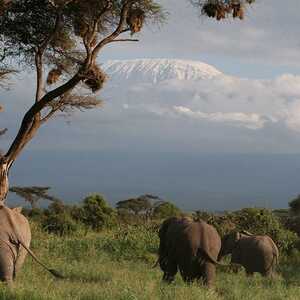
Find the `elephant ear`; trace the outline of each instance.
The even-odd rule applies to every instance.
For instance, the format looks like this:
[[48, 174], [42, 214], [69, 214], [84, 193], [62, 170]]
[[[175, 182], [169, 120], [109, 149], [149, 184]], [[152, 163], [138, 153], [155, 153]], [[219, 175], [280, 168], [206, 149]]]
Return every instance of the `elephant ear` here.
[[16, 207], [11, 209], [14, 210], [12, 211], [19, 213], [23, 212], [22, 211], [22, 207]]

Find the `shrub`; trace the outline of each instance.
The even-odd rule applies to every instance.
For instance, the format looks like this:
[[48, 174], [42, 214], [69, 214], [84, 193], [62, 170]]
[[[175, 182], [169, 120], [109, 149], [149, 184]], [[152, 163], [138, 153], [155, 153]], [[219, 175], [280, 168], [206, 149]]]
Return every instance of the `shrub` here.
[[71, 234], [78, 230], [80, 226], [71, 216], [69, 207], [64, 205], [62, 202], [55, 201], [45, 211], [41, 223], [43, 229], [49, 233], [53, 233], [62, 236]]
[[40, 223], [44, 215], [44, 210], [39, 208], [23, 208], [22, 210], [22, 214], [28, 218], [36, 222], [38, 222]]
[[77, 215], [75, 217], [84, 224], [94, 230], [99, 230], [105, 227], [110, 227], [116, 224], [116, 214], [113, 208], [109, 206], [102, 195], [94, 194], [89, 196], [84, 199], [82, 207], [73, 209], [73, 215]]
[[179, 216], [181, 214], [181, 210], [173, 204], [169, 202], [162, 202], [154, 208], [153, 213], [153, 217], [155, 218], [162, 219], [175, 216]]
[[114, 229], [113, 236], [108, 238], [104, 244], [103, 248], [113, 259], [120, 260], [134, 260], [132, 261], [140, 260], [145, 261], [150, 263], [154, 263], [157, 259], [158, 239], [158, 233], [157, 235], [158, 225], [149, 223], [146, 224], [122, 226]]
[[198, 220], [202, 220], [215, 227], [219, 234], [222, 236], [230, 232], [235, 229], [236, 229], [236, 225], [233, 221], [233, 216], [230, 214], [222, 215], [218, 215], [210, 213], [203, 211], [196, 211], [193, 216], [193, 218], [196, 222]]
[[296, 216], [294, 217], [287, 217], [284, 222], [284, 224], [285, 228], [293, 232], [295, 232], [300, 238], [300, 217]]
[[300, 195], [297, 196], [297, 197], [289, 202], [289, 206], [292, 213], [296, 215], [299, 215], [300, 211]]

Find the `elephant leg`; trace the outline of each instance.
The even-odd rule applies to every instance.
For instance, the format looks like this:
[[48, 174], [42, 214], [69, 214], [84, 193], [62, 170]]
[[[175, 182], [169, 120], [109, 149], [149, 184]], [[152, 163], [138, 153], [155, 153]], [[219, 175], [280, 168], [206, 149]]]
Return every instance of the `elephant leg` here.
[[216, 275], [216, 267], [213, 263], [209, 262], [205, 262], [204, 267], [204, 272], [203, 276], [204, 280], [204, 284], [208, 286], [209, 288], [213, 286], [215, 281]]
[[169, 284], [174, 281], [176, 273], [177, 273], [177, 263], [169, 260], [164, 270], [163, 279], [162, 277], [163, 282], [169, 283]]
[[8, 285], [12, 285], [14, 277], [15, 271], [15, 256], [11, 249], [8, 245], [1, 243], [0, 244], [0, 280], [8, 284]]
[[22, 247], [20, 247], [16, 261], [15, 267], [14, 280], [15, 278], [15, 277], [21, 268], [24, 263], [27, 253], [27, 251]]

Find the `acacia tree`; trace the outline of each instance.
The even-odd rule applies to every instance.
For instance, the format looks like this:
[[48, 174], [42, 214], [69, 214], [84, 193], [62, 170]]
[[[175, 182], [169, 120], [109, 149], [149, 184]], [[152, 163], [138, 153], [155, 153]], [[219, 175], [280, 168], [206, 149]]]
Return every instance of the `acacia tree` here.
[[55, 197], [48, 194], [48, 192], [50, 189], [50, 187], [33, 186], [29, 187], [23, 187], [15, 186], [10, 188], [10, 192], [12, 192], [16, 194], [20, 197], [22, 198], [31, 205], [31, 209], [33, 209], [37, 208], [37, 205], [40, 200], [45, 200], [53, 202], [62, 202], [62, 201]]
[[147, 219], [148, 219], [152, 216], [154, 208], [164, 202], [160, 199], [160, 197], [149, 194], [145, 194], [135, 198], [132, 198], [120, 201], [116, 203], [116, 207], [119, 213], [125, 212], [130, 214], [134, 214], [136, 216], [143, 216]]
[[[138, 41], [130, 37], [120, 38], [125, 33], [138, 33], [146, 22], [159, 23], [165, 18], [161, 7], [156, 1], [150, 0], [15, 0], [7, 1], [0, 1], [0, 30], [1, 56], [7, 61], [13, 61], [15, 65], [21, 65], [23, 69], [33, 68], [36, 73], [35, 98], [32, 105], [25, 114], [21, 123], [19, 131], [8, 150], [0, 159], [0, 200], [2, 201], [6, 198], [9, 188], [8, 173], [13, 164], [20, 153], [37, 132], [39, 128], [58, 112], [64, 112], [74, 109], [84, 110], [97, 107], [101, 103], [93, 94], [100, 90], [107, 77], [97, 63], [97, 58], [105, 46], [115, 42]], [[92, 93], [83, 96], [81, 86], [88, 88]], [[4, 3], [6, 9], [1, 9]]]

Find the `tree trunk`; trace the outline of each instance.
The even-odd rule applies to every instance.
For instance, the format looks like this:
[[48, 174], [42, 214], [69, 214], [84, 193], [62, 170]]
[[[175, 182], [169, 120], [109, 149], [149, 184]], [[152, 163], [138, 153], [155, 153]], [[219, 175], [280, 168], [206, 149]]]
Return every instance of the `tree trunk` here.
[[0, 159], [0, 203], [4, 201], [8, 193], [9, 188], [8, 173], [8, 164], [4, 159]]

